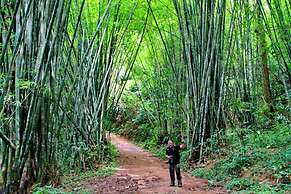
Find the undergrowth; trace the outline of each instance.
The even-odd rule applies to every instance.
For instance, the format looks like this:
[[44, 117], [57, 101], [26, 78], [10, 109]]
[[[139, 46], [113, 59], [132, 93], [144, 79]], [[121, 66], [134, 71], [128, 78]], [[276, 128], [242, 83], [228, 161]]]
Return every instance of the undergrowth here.
[[[219, 148], [217, 154], [213, 155], [209, 160], [214, 162], [213, 167], [203, 167], [197, 168], [191, 171], [192, 175], [208, 179], [210, 184], [215, 185], [224, 185], [229, 190], [234, 192], [251, 193], [284, 193], [291, 190], [290, 178], [291, 170], [291, 133], [289, 124], [275, 124], [272, 128], [264, 130], [240, 129], [236, 129], [228, 131], [225, 140], [228, 146], [223, 148]], [[237, 136], [239, 130], [245, 135], [242, 141], [236, 141], [239, 139]]]
[[[290, 182], [291, 148], [291, 130], [290, 119], [279, 111], [271, 115], [272, 119], [265, 115], [262, 107], [257, 110], [252, 110], [255, 116], [255, 120], [247, 125], [241, 125], [237, 124], [230, 128], [223, 130], [223, 134], [213, 134], [206, 144], [204, 164], [194, 169], [189, 161], [189, 157], [190, 150], [185, 150], [181, 152], [181, 165], [183, 169], [189, 171], [191, 175], [209, 179], [209, 186], [223, 186], [228, 190], [232, 192], [243, 193], [284, 193], [291, 190]], [[122, 116], [122, 121], [113, 127], [112, 132], [125, 136], [133, 141], [142, 148], [151, 152], [155, 156], [163, 160], [166, 160], [165, 153], [166, 146], [163, 140], [166, 135], [162, 133], [163, 129], [150, 125], [150, 120], [148, 115], [146, 115], [144, 109], [132, 103], [125, 103], [133, 107], [127, 107], [120, 113]], [[180, 143], [178, 135], [174, 133], [175, 143]]]
[[[91, 192], [84, 190], [86, 189], [82, 188], [82, 183], [96, 177], [104, 177], [109, 176], [114, 174], [117, 170], [118, 162], [117, 164], [118, 151], [116, 147], [112, 144], [107, 144], [105, 150], [106, 154], [103, 162], [98, 168], [94, 169], [86, 170], [86, 171], [79, 169], [73, 169], [69, 172], [68, 172], [63, 175], [61, 184], [59, 187], [55, 187], [52, 185], [47, 185], [43, 186], [39, 184], [35, 184], [32, 189], [34, 194], [57, 194], [80, 193], [85, 194]], [[73, 192], [67, 192], [64, 190], [73, 190]]]

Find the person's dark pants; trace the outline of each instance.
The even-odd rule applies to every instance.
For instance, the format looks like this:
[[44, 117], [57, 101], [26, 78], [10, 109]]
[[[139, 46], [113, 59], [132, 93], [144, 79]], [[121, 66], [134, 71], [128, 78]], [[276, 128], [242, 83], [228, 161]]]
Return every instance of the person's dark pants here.
[[171, 185], [174, 185], [175, 183], [175, 173], [176, 171], [176, 175], [178, 182], [178, 184], [182, 184], [182, 180], [180, 179], [182, 179], [180, 169], [180, 164], [169, 164], [169, 172], [171, 180]]

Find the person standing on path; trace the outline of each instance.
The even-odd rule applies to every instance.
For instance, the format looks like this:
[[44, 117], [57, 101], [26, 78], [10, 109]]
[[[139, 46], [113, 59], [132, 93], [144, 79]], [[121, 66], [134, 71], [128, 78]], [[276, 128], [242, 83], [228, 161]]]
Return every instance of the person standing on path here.
[[166, 157], [168, 158], [169, 168], [169, 172], [171, 181], [170, 186], [175, 186], [175, 171], [178, 183], [178, 187], [182, 187], [182, 179], [180, 169], [180, 150], [181, 150], [185, 148], [185, 144], [184, 143], [175, 146], [172, 140], [168, 140], [168, 146], [166, 150]]

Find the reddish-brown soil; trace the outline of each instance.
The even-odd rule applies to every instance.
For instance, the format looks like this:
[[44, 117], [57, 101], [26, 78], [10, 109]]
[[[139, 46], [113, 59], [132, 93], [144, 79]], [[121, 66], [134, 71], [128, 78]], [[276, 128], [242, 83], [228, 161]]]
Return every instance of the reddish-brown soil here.
[[208, 194], [217, 193], [227, 193], [226, 190], [220, 187], [214, 188], [209, 188], [206, 180], [190, 176], [186, 173], [182, 173], [183, 186], [182, 188], [176, 187], [169, 187], [168, 165], [163, 161], [155, 157], [151, 154], [141, 149], [126, 139], [122, 137], [114, 135], [111, 135], [111, 141], [118, 147], [119, 153], [119, 169], [114, 175], [107, 177], [98, 177], [88, 180], [82, 184], [82, 187], [90, 192], [95, 193], [113, 194], [122, 193], [140, 193], [175, 194], [182, 193], [180, 194], [191, 193], [195, 194], [202, 193]]

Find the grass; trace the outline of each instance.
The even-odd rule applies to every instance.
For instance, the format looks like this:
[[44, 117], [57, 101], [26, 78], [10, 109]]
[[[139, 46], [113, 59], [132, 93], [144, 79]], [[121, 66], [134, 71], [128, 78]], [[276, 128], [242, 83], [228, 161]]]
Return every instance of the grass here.
[[[117, 170], [117, 164], [112, 162], [112, 166], [109, 166], [105, 167], [95, 170], [91, 170], [83, 172], [79, 174], [67, 174], [63, 177], [63, 181], [61, 186], [58, 188], [56, 188], [50, 185], [42, 186], [36, 184], [33, 188], [33, 193], [36, 194], [62, 194], [75, 193], [75, 191], [78, 191], [78, 193], [91, 193], [82, 187], [84, 182], [97, 177], [105, 177], [113, 175]], [[74, 190], [74, 192], [64, 192], [65, 188], [69, 188]]]
[[113, 175], [117, 170], [117, 166], [116, 164], [112, 164], [112, 166], [107, 166], [100, 168], [96, 170], [92, 170], [86, 171], [82, 173], [74, 175], [73, 176], [68, 174], [64, 176], [63, 185], [70, 186], [68, 187], [73, 187], [78, 186], [80, 182], [88, 180], [92, 178], [99, 177], [105, 177]]
[[33, 189], [33, 194], [69, 194], [74, 192], [64, 192], [63, 189], [59, 188], [54, 188], [53, 186], [49, 185], [43, 186], [35, 185]]
[[[80, 171], [80, 169], [76, 169], [74, 173], [67, 173], [62, 177], [62, 181], [61, 185], [57, 188], [50, 185], [41, 186], [40, 184], [35, 184], [33, 187], [33, 193], [36, 194], [60, 194], [81, 193], [83, 194], [90, 193], [89, 191], [82, 187], [84, 182], [92, 179], [98, 177], [105, 177], [113, 175], [117, 170], [118, 164], [117, 162], [118, 152], [117, 148], [113, 145], [109, 143], [107, 157], [105, 163], [104, 161], [104, 165], [100, 166], [98, 169], [94, 169], [85, 171]], [[69, 187], [69, 190], [73, 190], [75, 192], [66, 192], [66, 191]]]
[[[237, 129], [230, 131], [226, 135], [226, 141], [228, 146], [219, 150], [215, 156], [212, 156], [215, 162], [213, 167], [203, 167], [192, 169], [191, 174], [199, 177], [208, 179], [211, 185], [223, 185], [230, 191], [237, 193], [284, 193], [291, 190], [290, 178], [291, 170], [291, 136], [290, 125], [276, 124], [271, 129], [258, 131], [249, 129]], [[238, 139], [236, 131], [239, 130], [243, 131], [244, 136], [243, 140], [237, 141]], [[239, 132], [240, 136], [243, 132]]]

